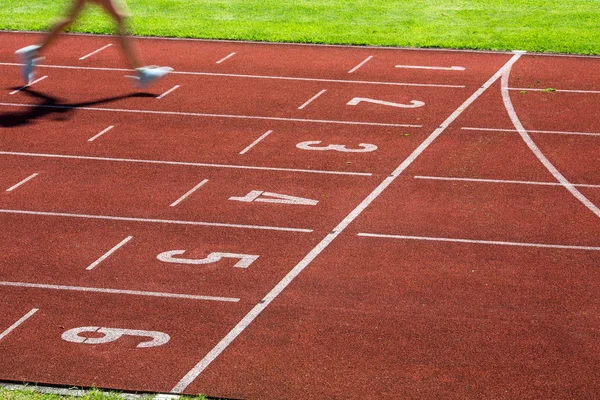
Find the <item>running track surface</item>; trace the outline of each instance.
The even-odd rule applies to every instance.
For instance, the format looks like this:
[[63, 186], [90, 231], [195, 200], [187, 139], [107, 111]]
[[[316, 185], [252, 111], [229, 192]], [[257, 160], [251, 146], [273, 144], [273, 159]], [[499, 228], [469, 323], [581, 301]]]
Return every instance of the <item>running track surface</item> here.
[[172, 66], [177, 71], [144, 92], [131, 87], [118, 45], [109, 36], [66, 36], [47, 53], [35, 84], [21, 89], [14, 50], [37, 41], [37, 34], [0, 33], [0, 380], [256, 399], [307, 398], [480, 398], [594, 398], [600, 391], [600, 59], [506, 53], [413, 50], [150, 39], [136, 40], [145, 59], [152, 64]]

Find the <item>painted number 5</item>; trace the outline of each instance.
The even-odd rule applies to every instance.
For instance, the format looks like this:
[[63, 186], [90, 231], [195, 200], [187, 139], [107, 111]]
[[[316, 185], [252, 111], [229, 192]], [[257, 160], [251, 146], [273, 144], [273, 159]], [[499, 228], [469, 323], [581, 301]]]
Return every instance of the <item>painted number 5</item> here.
[[319, 146], [323, 141], [306, 141], [297, 144], [296, 147], [303, 150], [328, 151], [334, 151], [350, 153], [353, 152], [373, 152], [379, 148], [375, 145], [362, 143], [358, 145], [361, 148], [348, 148], [344, 145], [332, 144], [325, 146]]
[[185, 253], [185, 250], [174, 250], [161, 253], [157, 256], [158, 260], [169, 263], [187, 264], [196, 265], [215, 263], [225, 258], [239, 259], [234, 266], [238, 268], [248, 268], [260, 256], [256, 255], [252, 255], [232, 253], [214, 252], [211, 253], [206, 257], [202, 259], [193, 259], [180, 257], [176, 257]]

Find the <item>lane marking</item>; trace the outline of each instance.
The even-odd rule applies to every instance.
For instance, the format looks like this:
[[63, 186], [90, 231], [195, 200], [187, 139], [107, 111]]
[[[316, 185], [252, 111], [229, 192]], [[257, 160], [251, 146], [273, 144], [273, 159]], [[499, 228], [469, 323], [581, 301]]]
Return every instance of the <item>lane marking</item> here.
[[6, 188], [6, 192], [10, 192], [19, 187], [30, 180], [38, 176], [38, 173], [33, 173], [33, 174], [14, 185], [7, 189]]
[[239, 153], [241, 155], [245, 154], [251, 149], [263, 140], [273, 132], [273, 130], [269, 130], [262, 135], [256, 140]]
[[104, 46], [84, 56], [79, 58], [79, 60], [83, 60], [95, 54], [96, 54], [109, 47], [113, 45], [112, 44], [108, 44]]
[[[561, 131], [539, 130], [528, 130], [528, 132], [533, 133], [559, 134], [566, 135], [573, 135], [594, 136], [600, 136], [600, 133], [588, 132], [566, 131]], [[462, 130], [478, 131], [499, 132], [511, 132], [518, 133], [518, 130], [514, 129], [489, 128], [467, 127], [461, 127]]]
[[17, 328], [22, 324], [28, 319], [36, 313], [40, 309], [34, 308], [31, 310], [22, 317], [12, 325], [4, 331], [5, 332], [0, 333], [0, 341], [9, 334]]
[[354, 176], [360, 176], [369, 177], [373, 175], [372, 173], [352, 172], [337, 171], [315, 170], [288, 168], [270, 167], [235, 165], [202, 163], [171, 161], [157, 160], [131, 159], [104, 157], [70, 155], [56, 154], [32, 153], [0, 151], [0, 155], [48, 158], [100, 161], [134, 163], [164, 165], [187, 166], [232, 169], [241, 169], [265, 171], [306, 173], [331, 175]]
[[349, 73], [353, 73], [360, 68], [365, 64], [370, 61], [373, 57], [374, 56], [370, 56], [368, 57], [356, 66], [349, 71], [347, 72]]
[[216, 64], [220, 64], [228, 59], [232, 57], [237, 53], [235, 52], [233, 52], [231, 53], [225, 57], [220, 60], [216, 62]]
[[195, 186], [178, 199], [169, 206], [174, 207], [175, 207], [201, 187], [206, 184], [209, 180], [208, 179], [204, 179], [204, 180]]
[[328, 90], [324, 89], [312, 97], [298, 108], [298, 110], [302, 110], [303, 109], [327, 91]]
[[[425, 87], [448, 88], [465, 89], [466, 85], [455, 85], [439, 84], [419, 83], [397, 82], [366, 81], [358, 80], [350, 80], [330, 79], [314, 78], [294, 77], [272, 76], [241, 74], [214, 73], [198, 72], [172, 71], [170, 74], [225, 77], [234, 78], [263, 79], [299, 81], [314, 82], [322, 82], [360, 84], [375, 85], [410, 86], [411, 87]], [[81, 70], [86, 70], [126, 72], [131, 72], [131, 69], [72, 66], [49, 65], [46, 64], [37, 66], [40, 68], [68, 69]], [[20, 66], [23, 64], [15, 63], [0, 63], [0, 66]]]
[[524, 91], [547, 92], [553, 92], [572, 93], [595, 94], [600, 94], [600, 91], [596, 90], [575, 90], [559, 89], [555, 89], [553, 88], [552, 90], [537, 88], [514, 88], [512, 87], [507, 89], [510, 91]]
[[115, 127], [111, 125], [99, 133], [87, 140], [89, 142], [91, 142], [95, 140], [101, 136], [114, 128]]
[[502, 98], [507, 112], [513, 124], [527, 145], [538, 159], [563, 187], [567, 190], [578, 200], [593, 213], [600, 218], [600, 209], [595, 205], [572, 184], [568, 181], [548, 159], [534, 142], [522, 124], [515, 110], [511, 100], [508, 88], [511, 69], [509, 68], [502, 74], [501, 83], [501, 88]]
[[43, 80], [47, 78], [49, 76], [42, 76], [42, 77], [35, 80], [24, 86], [9, 93], [9, 95], [13, 95]]
[[455, 71], [465, 71], [466, 69], [465, 67], [457, 66], [446, 67], [426, 66], [404, 65], [396, 65], [395, 68], [412, 69], [417, 69], [434, 70]]
[[239, 298], [220, 297], [210, 296], [194, 295], [171, 293], [129, 290], [89, 287], [84, 287], [60, 285], [43, 284], [24, 282], [20, 282], [0, 281], [0, 286], [13, 287], [30, 288], [56, 290], [85, 292], [115, 294], [120, 294], [142, 296], [166, 298], [171, 298], [195, 300], [201, 300], [227, 302], [240, 302]]
[[[532, 185], [553, 186], [562, 186], [560, 183], [556, 182], [522, 181], [520, 180], [506, 180], [492, 179], [470, 178], [447, 177], [429, 176], [414, 176], [414, 179], [432, 180], [453, 181], [477, 182], [486, 183], [516, 184]], [[586, 184], [574, 184], [574, 186], [581, 187], [596, 188], [600, 188], [600, 185]]]
[[429, 237], [384, 234], [368, 233], [358, 233], [357, 236], [366, 237], [388, 239], [413, 240], [450, 242], [474, 244], [495, 245], [526, 247], [541, 248], [564, 249], [594, 251], [600, 251], [600, 247], [596, 247], [572, 245], [543, 244], [537, 243], [512, 242], [504, 241], [492, 241], [467, 239], [451, 238]]
[[430, 144], [478, 98], [494, 83], [500, 78], [506, 69], [511, 67], [521, 56], [521, 54], [514, 54], [510, 60], [460, 106], [428, 137], [425, 141], [386, 178], [349, 214], [306, 255], [269, 293], [242, 318], [238, 324], [209, 351], [172, 389], [171, 393], [182, 393], [222, 352], [226, 350], [233, 341], [246, 330], [249, 325], [265, 310], [274, 299], [278, 297], [289, 284], [321, 253], [388, 187], [405, 171]]
[[365, 126], [397, 127], [414, 128], [421, 128], [423, 125], [372, 122], [325, 120], [261, 116], [234, 115], [230, 114], [214, 114], [186, 112], [146, 110], [121, 109], [94, 107], [78, 107], [62, 105], [29, 104], [15, 103], [0, 103], [0, 106], [17, 107], [43, 108], [56, 109], [71, 109], [91, 111], [116, 112], [127, 113], [158, 115], [219, 118], [242, 119], [274, 121], [295, 122], [299, 122], [348, 125]]
[[165, 96], [169, 94], [180, 87], [180, 85], [175, 85], [175, 86], [165, 92], [159, 96], [158, 95], [157, 99], [161, 99], [165, 97]]
[[25, 215], [60, 217], [100, 220], [149, 223], [168, 224], [180, 225], [203, 226], [213, 227], [234, 228], [260, 230], [266, 230], [290, 232], [303, 233], [312, 233], [313, 229], [292, 228], [286, 227], [264, 226], [256, 225], [234, 224], [211, 222], [176, 220], [140, 218], [134, 217], [126, 217], [99, 215], [52, 212], [27, 210], [5, 209], [0, 209], [0, 213], [6, 214]]
[[94, 262], [87, 267], [86, 270], [91, 270], [93, 269], [103, 261], [105, 260], [120, 248], [123, 246], [133, 238], [133, 236], [128, 236], [102, 256]]

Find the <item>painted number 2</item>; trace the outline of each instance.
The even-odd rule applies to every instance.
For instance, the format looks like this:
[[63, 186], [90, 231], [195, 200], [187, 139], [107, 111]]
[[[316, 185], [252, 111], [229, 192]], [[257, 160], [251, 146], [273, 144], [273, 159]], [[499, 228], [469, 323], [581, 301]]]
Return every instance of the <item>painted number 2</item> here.
[[296, 147], [303, 150], [326, 151], [335, 151], [349, 153], [372, 152], [378, 149], [377, 145], [361, 143], [357, 145], [360, 148], [349, 148], [344, 145], [332, 144], [324, 146], [319, 146], [323, 141], [306, 141], [297, 144]]
[[215, 263], [225, 258], [239, 259], [234, 266], [238, 268], [248, 268], [260, 256], [256, 255], [252, 255], [232, 253], [214, 252], [211, 253], [206, 257], [202, 259], [195, 259], [175, 257], [176, 256], [185, 254], [185, 250], [174, 250], [170, 251], [164, 252], [157, 256], [158, 260], [169, 263], [173, 263], [197, 265]]

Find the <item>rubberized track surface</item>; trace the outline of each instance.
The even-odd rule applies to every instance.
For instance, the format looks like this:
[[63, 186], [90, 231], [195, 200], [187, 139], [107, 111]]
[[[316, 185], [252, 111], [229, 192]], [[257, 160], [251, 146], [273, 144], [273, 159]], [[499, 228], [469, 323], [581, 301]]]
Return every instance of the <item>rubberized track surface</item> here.
[[594, 398], [600, 391], [600, 112], [600, 58], [497, 53], [286, 45], [177, 40], [138, 39], [143, 56], [154, 64], [174, 66], [175, 72], [146, 92], [132, 89], [118, 48], [109, 37], [67, 36], [47, 53], [35, 84], [21, 89], [13, 51], [35, 41], [35, 34], [1, 33], [0, 38], [0, 380], [259, 399], [302, 398]]

